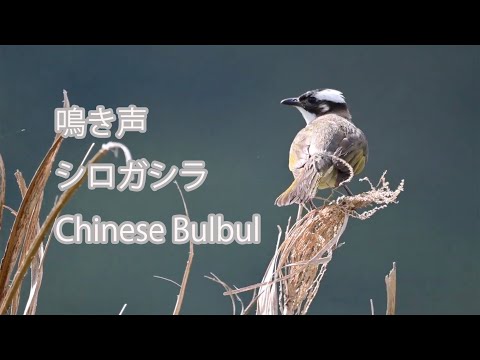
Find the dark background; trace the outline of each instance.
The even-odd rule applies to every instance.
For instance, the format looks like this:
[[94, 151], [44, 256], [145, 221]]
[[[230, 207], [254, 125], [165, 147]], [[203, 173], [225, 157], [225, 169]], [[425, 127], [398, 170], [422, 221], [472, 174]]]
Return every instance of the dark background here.
[[[222, 213], [230, 221], [248, 221], [253, 213], [262, 214], [262, 241], [260, 245], [198, 245], [183, 308], [185, 314], [230, 314], [230, 300], [222, 295], [222, 288], [203, 277], [212, 272], [231, 285], [244, 286], [259, 282], [275, 248], [278, 224], [284, 227], [289, 216], [296, 214], [296, 207], [276, 208], [272, 202], [292, 181], [287, 166], [290, 142], [305, 123], [297, 111], [280, 105], [279, 101], [311, 89], [328, 87], [344, 91], [355, 122], [369, 138], [370, 158], [363, 174], [376, 181], [385, 169], [392, 188], [405, 178], [405, 190], [398, 205], [392, 205], [366, 221], [351, 219], [342, 240], [347, 243], [336, 252], [309, 313], [316, 314], [369, 314], [371, 297], [378, 313], [385, 312], [385, 276], [395, 260], [398, 268], [397, 307], [398, 314], [457, 314], [480, 313], [479, 210], [478, 162], [472, 155], [478, 144], [480, 49], [474, 46], [6, 46], [0, 47], [0, 150], [7, 167], [7, 205], [18, 208], [20, 199], [13, 173], [19, 168], [29, 182], [52, 142], [54, 109], [62, 105], [62, 89], [68, 90], [71, 103], [93, 110], [98, 105], [114, 108], [131, 104], [149, 107], [147, 134], [129, 133], [122, 140], [135, 156], [179, 166], [183, 160], [204, 159], [210, 175], [198, 190], [185, 194], [192, 220], [204, 221], [209, 213]], [[171, 314], [178, 290], [173, 284], [152, 277], [158, 275], [181, 281], [189, 246], [172, 245], [169, 235], [164, 245], [63, 245], [54, 240], [47, 256], [38, 314], [117, 314], [126, 302], [126, 314]], [[109, 221], [164, 221], [170, 230], [170, 216], [184, 212], [175, 184], [170, 185], [154, 194], [148, 187], [141, 193], [81, 189], [63, 212], [69, 214], [82, 213], [87, 220], [96, 214]], [[83, 140], [67, 139], [57, 159], [79, 164], [92, 141], [97, 149], [103, 141], [89, 136]], [[52, 206], [60, 179], [53, 172], [46, 191], [43, 216]], [[2, 252], [14, 218], [5, 211], [0, 246]], [[350, 187], [357, 192], [367, 187], [356, 180]], [[107, 158], [119, 166], [124, 159]]]

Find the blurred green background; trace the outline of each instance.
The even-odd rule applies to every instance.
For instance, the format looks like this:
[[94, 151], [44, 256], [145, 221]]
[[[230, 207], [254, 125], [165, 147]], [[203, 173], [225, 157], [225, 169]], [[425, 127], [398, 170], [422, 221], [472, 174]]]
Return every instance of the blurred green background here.
[[[314, 88], [330, 87], [344, 92], [356, 124], [368, 135], [371, 156], [363, 174], [376, 181], [385, 169], [393, 188], [404, 178], [406, 185], [399, 204], [390, 206], [367, 221], [351, 219], [342, 239], [346, 244], [336, 252], [309, 313], [314, 314], [370, 314], [369, 298], [373, 298], [377, 313], [384, 313], [386, 300], [384, 278], [395, 260], [398, 268], [397, 313], [402, 314], [457, 314], [480, 313], [479, 211], [478, 160], [473, 159], [473, 150], [478, 144], [480, 114], [479, 107], [480, 48], [472, 46], [39, 46], [1, 46], [0, 51], [0, 150], [7, 168], [7, 205], [18, 209], [20, 199], [13, 173], [19, 168], [29, 182], [53, 139], [53, 110], [62, 105], [62, 89], [67, 89], [71, 103], [93, 110], [98, 105], [114, 108], [131, 104], [149, 107], [147, 134], [129, 133], [122, 139], [135, 156], [179, 166], [183, 160], [203, 159], [210, 174], [201, 188], [185, 194], [192, 220], [204, 221], [209, 213], [223, 213], [228, 221], [247, 221], [254, 212], [262, 214], [262, 241], [260, 245], [198, 245], [182, 312], [186, 314], [231, 314], [231, 300], [223, 296], [221, 287], [203, 277], [212, 271], [227, 283], [241, 287], [259, 282], [275, 248], [278, 225], [285, 226], [289, 215], [296, 215], [296, 207], [276, 208], [272, 202], [292, 181], [287, 165], [290, 142], [305, 123], [297, 111], [279, 104], [280, 100]], [[38, 314], [117, 314], [126, 302], [125, 314], [170, 314], [173, 310], [178, 290], [173, 284], [152, 277], [157, 274], [181, 282], [189, 245], [172, 245], [168, 235], [165, 245], [63, 245], [54, 240], [47, 256]], [[146, 188], [142, 193], [81, 189], [63, 212], [69, 214], [82, 213], [87, 220], [96, 214], [109, 221], [164, 221], [169, 229], [171, 216], [184, 211], [174, 183], [155, 193]], [[97, 149], [103, 141], [89, 136], [83, 140], [67, 139], [57, 159], [79, 164], [92, 141]], [[45, 196], [43, 217], [52, 206], [60, 179], [52, 173]], [[14, 218], [5, 211], [0, 246], [2, 253]], [[364, 190], [366, 185], [355, 180], [351, 187], [356, 192]], [[107, 158], [119, 166], [124, 159]], [[178, 178], [182, 186], [187, 179]]]

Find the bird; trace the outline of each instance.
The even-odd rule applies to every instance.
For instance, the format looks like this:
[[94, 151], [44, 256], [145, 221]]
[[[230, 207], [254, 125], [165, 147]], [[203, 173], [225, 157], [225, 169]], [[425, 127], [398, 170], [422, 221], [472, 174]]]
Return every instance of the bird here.
[[294, 204], [314, 206], [313, 201], [318, 190], [338, 187], [343, 185], [348, 195], [353, 195], [349, 188], [342, 183], [363, 171], [368, 159], [368, 142], [364, 133], [353, 122], [345, 97], [341, 91], [327, 88], [310, 90], [295, 98], [282, 99], [281, 104], [298, 108], [307, 125], [297, 133], [291, 145], [289, 155], [289, 170], [293, 173], [294, 179], [292, 183], [274, 202], [278, 207]]

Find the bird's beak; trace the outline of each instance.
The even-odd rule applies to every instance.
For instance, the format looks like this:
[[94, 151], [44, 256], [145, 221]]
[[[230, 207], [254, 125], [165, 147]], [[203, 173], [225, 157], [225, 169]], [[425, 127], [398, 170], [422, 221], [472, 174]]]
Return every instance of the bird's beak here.
[[301, 106], [301, 104], [298, 98], [288, 98], [281, 101], [281, 104], [291, 106]]

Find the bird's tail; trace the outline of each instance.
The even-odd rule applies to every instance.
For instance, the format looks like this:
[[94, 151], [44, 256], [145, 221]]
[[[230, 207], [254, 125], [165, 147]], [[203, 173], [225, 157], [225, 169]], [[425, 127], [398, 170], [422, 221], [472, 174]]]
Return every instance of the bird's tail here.
[[305, 164], [303, 171], [283, 193], [275, 200], [275, 205], [280, 206], [286, 206], [294, 203], [299, 204], [306, 203], [314, 198], [318, 189], [320, 182], [324, 180], [328, 176], [334, 175], [332, 174], [327, 174], [333, 170], [331, 166], [332, 164], [330, 157], [327, 156], [318, 158]]
[[278, 207], [290, 205], [294, 202], [294, 200], [298, 198], [298, 181], [295, 179], [289, 187], [289, 188], [284, 191], [275, 201], [275, 205], [280, 206]]

